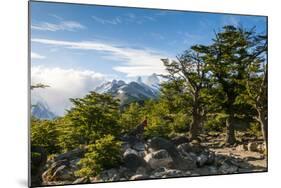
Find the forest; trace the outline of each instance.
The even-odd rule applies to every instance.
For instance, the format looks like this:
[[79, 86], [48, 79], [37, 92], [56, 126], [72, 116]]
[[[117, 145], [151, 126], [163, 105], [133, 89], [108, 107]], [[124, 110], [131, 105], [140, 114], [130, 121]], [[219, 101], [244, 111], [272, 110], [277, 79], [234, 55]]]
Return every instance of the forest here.
[[[92, 91], [82, 98], [71, 98], [72, 107], [67, 111], [63, 117], [58, 117], [52, 120], [42, 120], [31, 116], [31, 172], [33, 185], [45, 185], [82, 183], [112, 181], [120, 181], [181, 176], [192, 176], [194, 171], [199, 175], [204, 175], [202, 169], [212, 166], [216, 167], [214, 172], [208, 171], [204, 174], [221, 174], [245, 172], [252, 172], [254, 168], [241, 166], [215, 162], [218, 157], [215, 148], [237, 150], [246, 146], [252, 148], [255, 142], [263, 149], [254, 149], [262, 156], [262, 160], [267, 161], [268, 119], [268, 75], [267, 52], [267, 35], [263, 33], [257, 33], [255, 28], [245, 28], [231, 25], [227, 25], [214, 32], [211, 43], [207, 45], [198, 44], [192, 46], [179, 54], [174, 60], [163, 57], [162, 62], [168, 74], [160, 75], [164, 80], [161, 84], [159, 98], [133, 102], [124, 107], [120, 108], [120, 101], [109, 94], [100, 94]], [[140, 152], [132, 147], [136, 144], [144, 146], [142, 157], [132, 157], [135, 151]], [[177, 157], [179, 148], [185, 144], [189, 144], [188, 157], [179, 152], [181, 157]], [[174, 170], [172, 174], [156, 175], [162, 166], [168, 169]], [[31, 91], [39, 88], [47, 90], [49, 86], [39, 83], [30, 87]], [[155, 152], [160, 151], [162, 161], [152, 161], [148, 155], [152, 153], [150, 157], [156, 156]], [[215, 160], [211, 163], [208, 158], [204, 161], [203, 156], [208, 151], [208, 156], [214, 153]], [[234, 166], [238, 166], [235, 171], [224, 171]], [[150, 143], [154, 151], [146, 150]], [[197, 153], [194, 147], [204, 148]], [[163, 149], [171, 158], [165, 157]], [[180, 169], [179, 166], [188, 166], [184, 169]], [[224, 170], [222, 165], [229, 165]], [[267, 166], [261, 170], [266, 172]], [[121, 167], [125, 174], [121, 175]], [[217, 144], [217, 138], [222, 138]], [[176, 144], [177, 140], [181, 144]]]

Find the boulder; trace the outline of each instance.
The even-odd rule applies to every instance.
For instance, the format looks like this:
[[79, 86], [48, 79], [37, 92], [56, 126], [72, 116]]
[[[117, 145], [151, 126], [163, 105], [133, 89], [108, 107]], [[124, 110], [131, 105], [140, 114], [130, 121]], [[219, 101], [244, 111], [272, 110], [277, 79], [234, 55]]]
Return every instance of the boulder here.
[[90, 183], [90, 182], [89, 178], [85, 177], [82, 177], [77, 179], [71, 184], [77, 184]]
[[237, 173], [238, 171], [238, 167], [233, 165], [228, 164], [228, 163], [225, 162], [220, 166], [219, 171], [223, 174], [228, 174]]
[[113, 168], [111, 169], [102, 171], [99, 176], [99, 179], [102, 181], [119, 181], [120, 177], [120, 173], [117, 169]]
[[248, 144], [247, 148], [248, 146], [248, 151], [257, 152], [258, 150], [258, 143], [254, 142], [252, 142], [248, 143]]
[[239, 145], [236, 147], [237, 152], [238, 151], [246, 151], [247, 150], [247, 146], [243, 144]]
[[261, 153], [265, 153], [266, 149], [266, 147], [265, 143], [260, 143], [262, 144], [258, 144], [257, 149], [257, 151]]
[[160, 178], [175, 177], [183, 176], [185, 175], [183, 171], [176, 169], [169, 169], [164, 167], [160, 167], [162, 168], [159, 168], [155, 170], [151, 173], [151, 176], [155, 178]]
[[149, 154], [145, 156], [144, 160], [149, 164], [152, 169], [156, 169], [162, 167], [171, 167], [173, 160], [167, 151], [163, 149], [150, 153]]
[[146, 164], [144, 160], [139, 156], [138, 152], [134, 150], [129, 148], [130, 149], [128, 149], [124, 152], [123, 157], [124, 166], [129, 169], [135, 171], [138, 167], [143, 166], [147, 165]]
[[57, 179], [61, 179], [56, 176], [54, 176], [54, 174], [57, 170], [59, 168], [62, 166], [66, 166], [65, 167], [69, 165], [70, 164], [68, 160], [64, 159], [65, 160], [62, 160], [51, 163], [47, 169], [47, 170], [42, 173], [42, 178], [43, 182], [54, 181], [54, 177], [55, 179], [59, 178]]
[[137, 151], [144, 151], [145, 150], [145, 146], [144, 143], [140, 142], [138, 142], [134, 144], [132, 148], [136, 150]]
[[207, 163], [208, 159], [208, 155], [201, 153], [203, 154], [201, 154], [197, 157], [196, 164], [198, 167], [202, 167], [203, 166]]
[[189, 141], [187, 137], [185, 136], [177, 136], [173, 138], [172, 137], [171, 142], [175, 145], [179, 145], [184, 143], [188, 143]]
[[167, 140], [163, 138], [157, 137], [153, 137], [148, 143], [148, 147], [152, 148], [154, 151], [157, 150], [163, 149], [166, 150], [173, 160], [173, 167], [177, 169], [184, 170], [189, 170], [194, 168], [195, 167], [195, 163], [193, 160], [185, 158], [183, 158], [177, 149], [174, 144]]
[[144, 180], [150, 178], [146, 175], [141, 174], [137, 174], [133, 176], [129, 179], [132, 180]]
[[63, 159], [72, 160], [77, 158], [81, 158], [83, 157], [86, 150], [86, 148], [77, 148], [75, 149], [70, 151], [56, 156], [54, 157], [54, 161], [65, 160]]
[[73, 180], [75, 177], [73, 172], [68, 166], [64, 165], [63, 165], [59, 167], [54, 171], [54, 173], [52, 175], [51, 180], [54, 181], [58, 181]]
[[177, 149], [183, 153], [185, 152], [189, 153], [191, 152], [197, 154], [195, 155], [199, 155], [207, 149], [199, 144], [195, 143], [184, 143], [179, 145], [178, 144]]

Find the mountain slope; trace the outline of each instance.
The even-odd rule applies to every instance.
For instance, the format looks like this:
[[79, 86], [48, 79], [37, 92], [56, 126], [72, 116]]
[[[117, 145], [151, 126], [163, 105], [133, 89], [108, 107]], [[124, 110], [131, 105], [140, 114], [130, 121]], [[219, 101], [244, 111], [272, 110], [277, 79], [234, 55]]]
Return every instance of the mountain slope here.
[[99, 93], [107, 93], [111, 94], [115, 98], [120, 100], [121, 106], [123, 106], [135, 101], [140, 102], [141, 102], [148, 99], [155, 99], [158, 97], [159, 93], [159, 80], [156, 75], [152, 75], [152, 76], [147, 78], [148, 84], [144, 83], [141, 78], [140, 76], [137, 80], [138, 81], [133, 81], [129, 83], [125, 83], [125, 82], [121, 80], [117, 81], [118, 80], [114, 80], [111, 82], [107, 82], [97, 87], [94, 91], [98, 92]]
[[48, 106], [42, 102], [38, 101], [37, 102], [37, 103], [32, 105], [32, 109], [31, 112], [32, 116], [33, 116], [39, 119], [46, 119], [51, 120], [49, 119], [53, 119], [57, 116], [52, 112], [50, 111]]

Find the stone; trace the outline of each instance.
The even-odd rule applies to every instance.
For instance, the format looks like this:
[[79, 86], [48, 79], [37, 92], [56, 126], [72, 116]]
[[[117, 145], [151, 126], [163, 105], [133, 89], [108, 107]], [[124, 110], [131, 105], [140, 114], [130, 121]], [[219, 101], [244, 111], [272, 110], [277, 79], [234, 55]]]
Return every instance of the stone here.
[[114, 169], [105, 170], [100, 173], [99, 178], [103, 181], [118, 181], [120, 179], [120, 175], [118, 170], [113, 168]]
[[54, 177], [54, 172], [55, 174], [56, 170], [62, 166], [64, 166], [64, 167], [69, 165], [70, 164], [68, 160], [64, 159], [65, 160], [61, 160], [51, 163], [47, 169], [47, 170], [42, 173], [42, 178], [43, 182], [53, 181]]
[[146, 175], [141, 174], [137, 174], [133, 176], [129, 179], [132, 180], [144, 180], [148, 178], [150, 178]]
[[143, 167], [139, 167], [136, 171], [136, 174], [146, 174], [147, 172], [147, 168]]
[[260, 143], [262, 144], [258, 144], [257, 149], [257, 151], [261, 153], [265, 153], [266, 147], [265, 143]]
[[174, 145], [178, 145], [189, 142], [188, 138], [185, 136], [177, 136], [173, 138], [172, 137], [171, 141]]
[[75, 177], [73, 171], [70, 171], [72, 170], [68, 167], [64, 165], [63, 165], [59, 167], [58, 167], [53, 174], [51, 179], [57, 181], [73, 180]]
[[172, 162], [173, 164], [173, 159], [172, 159], [167, 151], [163, 149], [156, 151], [148, 154], [148, 155], [145, 156], [144, 160], [149, 164], [152, 169], [156, 169], [162, 167], [171, 167]]
[[144, 151], [145, 150], [145, 146], [144, 143], [140, 142], [136, 142], [138, 143], [134, 144], [132, 148], [136, 150], [137, 151]]
[[82, 177], [77, 179], [71, 184], [78, 184], [89, 183], [90, 182], [89, 178], [85, 177]]
[[77, 148], [75, 149], [70, 151], [59, 155], [54, 157], [54, 161], [65, 160], [63, 159], [72, 160], [77, 158], [81, 158], [83, 157], [86, 150], [86, 148]]
[[201, 153], [203, 154], [201, 154], [197, 157], [196, 164], [198, 167], [202, 167], [203, 166], [207, 163], [208, 159], [208, 155]]
[[220, 166], [219, 171], [224, 174], [228, 174], [237, 173], [238, 171], [238, 167], [233, 165], [230, 165], [226, 163], [224, 163]]
[[140, 151], [139, 150], [138, 155], [140, 158], [144, 158], [146, 154], [146, 152], [144, 151]]
[[145, 166], [146, 164], [144, 160], [139, 156], [137, 151], [134, 150], [129, 148], [130, 149], [128, 149], [124, 152], [123, 157], [124, 166], [129, 169], [132, 170], [136, 170], [137, 168], [141, 166]]
[[238, 151], [246, 151], [247, 150], [247, 146], [243, 144], [239, 145], [236, 147], [237, 152]]
[[258, 151], [258, 143], [252, 142], [248, 143], [248, 147], [247, 145], [249, 151], [256, 152]]
[[184, 176], [185, 175], [184, 172], [180, 171], [182, 170], [174, 169], [169, 169], [164, 167], [160, 167], [162, 168], [159, 168], [155, 170], [151, 173], [154, 177], [159, 178], [174, 177]]
[[182, 152], [187, 152], [187, 153], [191, 152], [196, 154], [197, 155], [198, 155], [203, 152], [206, 148], [200, 145], [201, 144], [188, 143], [184, 143], [179, 145], [178, 144], [177, 149]]
[[173, 164], [175, 168], [180, 169], [187, 169], [194, 168], [193, 164], [191, 167], [190, 163], [191, 165], [190, 161], [187, 161], [182, 158], [179, 152], [172, 142], [170, 142], [170, 141], [160, 137], [153, 137], [148, 143], [148, 147], [153, 149], [154, 151], [163, 149], [167, 151], [169, 155], [173, 160]]

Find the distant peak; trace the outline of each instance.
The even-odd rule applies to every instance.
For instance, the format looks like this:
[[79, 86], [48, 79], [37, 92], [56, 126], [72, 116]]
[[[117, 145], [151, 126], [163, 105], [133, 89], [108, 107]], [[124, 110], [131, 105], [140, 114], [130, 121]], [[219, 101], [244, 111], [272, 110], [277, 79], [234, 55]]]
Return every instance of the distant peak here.
[[142, 78], [139, 76], [137, 79], [138, 84], [139, 83], [142, 83]]

